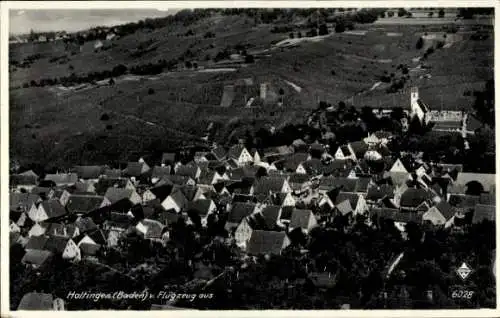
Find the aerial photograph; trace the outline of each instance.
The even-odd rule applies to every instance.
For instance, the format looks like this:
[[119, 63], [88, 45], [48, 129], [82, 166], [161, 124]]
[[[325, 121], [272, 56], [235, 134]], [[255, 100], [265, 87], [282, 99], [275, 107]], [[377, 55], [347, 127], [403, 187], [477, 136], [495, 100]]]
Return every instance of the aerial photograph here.
[[9, 227], [9, 310], [273, 310], [496, 309], [495, 242], [496, 181], [495, 158], [494, 7], [267, 8], [127, 9], [9, 9]]

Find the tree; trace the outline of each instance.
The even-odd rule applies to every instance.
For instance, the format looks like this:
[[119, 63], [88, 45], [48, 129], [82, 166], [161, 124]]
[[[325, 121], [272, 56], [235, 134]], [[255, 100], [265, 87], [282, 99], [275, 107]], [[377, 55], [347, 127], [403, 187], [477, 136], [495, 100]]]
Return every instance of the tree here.
[[289, 36], [292, 40], [294, 38], [294, 34], [292, 31], [289, 35]]
[[407, 15], [408, 13], [408, 11], [403, 8], [399, 8], [397, 13], [398, 17], [402, 17]]
[[329, 33], [328, 28], [326, 24], [321, 24], [319, 28], [319, 33], [320, 37], [322, 35], [327, 35]]
[[302, 33], [299, 31], [297, 34], [297, 38], [302, 38]]
[[153, 88], [149, 88], [148, 91], [148, 95], [152, 95], [155, 94], [155, 90]]
[[335, 28], [335, 32], [337, 33], [341, 33], [345, 31], [346, 27], [344, 23], [342, 22], [338, 22], [337, 24], [336, 22]]
[[417, 44], [414, 46], [418, 49], [417, 50], [423, 49], [422, 48], [424, 45], [424, 39], [421, 37], [419, 37], [417, 41]]
[[394, 16], [394, 12], [392, 11], [388, 11], [387, 14], [388, 17], [393, 17]]
[[434, 12], [432, 11], [428, 13], [428, 17], [432, 18], [434, 14]]
[[441, 8], [438, 12], [438, 17], [440, 18], [444, 18], [445, 14], [444, 10], [442, 9]]
[[254, 59], [253, 55], [246, 55], [245, 58], [245, 63], [250, 64], [255, 62]]

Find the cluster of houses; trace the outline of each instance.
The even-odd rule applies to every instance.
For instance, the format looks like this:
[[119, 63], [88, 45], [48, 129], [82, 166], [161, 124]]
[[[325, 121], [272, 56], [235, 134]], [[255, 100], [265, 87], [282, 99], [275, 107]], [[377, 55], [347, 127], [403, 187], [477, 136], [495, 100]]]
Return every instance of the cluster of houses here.
[[278, 254], [290, 244], [289, 233], [300, 230], [305, 236], [315, 227], [328, 225], [338, 215], [352, 221], [357, 215], [365, 215], [367, 223], [375, 227], [377, 218], [391, 219], [404, 236], [406, 222], [424, 223], [438, 227], [463, 228], [469, 224], [495, 218], [495, 175], [464, 172], [461, 165], [423, 162], [418, 154], [411, 154], [398, 158], [393, 157], [386, 145], [392, 136], [387, 132], [381, 131], [369, 135], [363, 140], [346, 144], [333, 151], [319, 142], [308, 144], [301, 140], [295, 140], [292, 144], [260, 150], [248, 149], [241, 143], [228, 149], [218, 146], [203, 152], [196, 152], [192, 161], [182, 164], [175, 153], [164, 153], [161, 162], [147, 164], [143, 159], [129, 163], [123, 170], [102, 166], [76, 166], [70, 172], [45, 175], [43, 180], [31, 170], [10, 175], [10, 244], [21, 244], [26, 251], [21, 263], [36, 267], [41, 266], [52, 256], [59, 255], [68, 260], [79, 261], [83, 259], [96, 260], [109, 248], [119, 248], [121, 237], [134, 233], [149, 241], [164, 244], [168, 241], [171, 226], [183, 216], [184, 221], [203, 227], [209, 227], [212, 221], [225, 220], [225, 228], [240, 248], [249, 255]]

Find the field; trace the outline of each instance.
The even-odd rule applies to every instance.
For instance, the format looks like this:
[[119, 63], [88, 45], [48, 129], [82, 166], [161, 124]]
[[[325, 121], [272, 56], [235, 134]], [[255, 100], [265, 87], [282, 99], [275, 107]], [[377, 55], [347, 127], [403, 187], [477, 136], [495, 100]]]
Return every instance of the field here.
[[[470, 40], [473, 26], [459, 25], [457, 40], [448, 39], [449, 45], [434, 52], [423, 62], [413, 62], [425, 52], [416, 48], [417, 40], [427, 32], [443, 34], [448, 24], [381, 23], [357, 25], [355, 32], [341, 33], [304, 40], [295, 38], [292, 45], [283, 45], [289, 33], [271, 33], [272, 25], [256, 24], [248, 18], [236, 16], [212, 16], [187, 27], [173, 26], [151, 31], [145, 30], [111, 41], [107, 50], [95, 52], [90, 42], [81, 49], [67, 48], [60, 42], [15, 45], [10, 47], [10, 59], [20, 62], [30, 55], [41, 54], [29, 68], [10, 69], [10, 128], [11, 156], [25, 165], [38, 164], [60, 168], [77, 163], [126, 161], [138, 152], [155, 154], [175, 148], [185, 142], [204, 143], [200, 140], [210, 122], [216, 125], [215, 141], [226, 142], [247, 130], [302, 122], [321, 99], [335, 104], [340, 101], [351, 101], [356, 106], [388, 107], [401, 106], [409, 103], [407, 94], [396, 93], [388, 94], [386, 90], [389, 84], [380, 82], [380, 77], [394, 73], [395, 78], [403, 77], [400, 65], [409, 67], [409, 79], [405, 87], [417, 86], [424, 101], [434, 109], [470, 109], [474, 97], [464, 93], [482, 89], [486, 81], [493, 77], [493, 36], [482, 40]], [[154, 76], [124, 76], [116, 79], [115, 85], [92, 85], [80, 91], [53, 86], [21, 88], [22, 84], [45, 77], [58, 77], [112, 69], [116, 65], [123, 64], [129, 67], [164, 59], [176, 59], [181, 57], [198, 62], [199, 70], [182, 69]], [[210, 59], [226, 48], [233, 50], [239, 45], [255, 56], [255, 63], [249, 64], [227, 60], [215, 63]], [[232, 106], [219, 107], [225, 86], [238, 84], [243, 79], [251, 79], [252, 84], [236, 85]], [[267, 83], [267, 98], [259, 100], [259, 86]], [[135, 52], [143, 42], [151, 48], [139, 56]], [[252, 109], [243, 108], [249, 98], [256, 99]], [[215, 38], [203, 38], [206, 31], [215, 32]], [[100, 120], [104, 113], [109, 114], [110, 120]], [[271, 106], [282, 99], [283, 107]], [[66, 55], [61, 63], [52, 59]], [[189, 28], [195, 35], [184, 36]], [[236, 68], [224, 71], [219, 68]]]

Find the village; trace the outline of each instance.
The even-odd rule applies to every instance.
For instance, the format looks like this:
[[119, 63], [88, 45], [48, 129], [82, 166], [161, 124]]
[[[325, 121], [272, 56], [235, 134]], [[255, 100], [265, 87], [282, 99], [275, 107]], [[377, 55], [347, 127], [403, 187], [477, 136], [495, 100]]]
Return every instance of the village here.
[[[450, 235], [464, 235], [472, 225], [495, 220], [495, 174], [465, 171], [462, 164], [424, 161], [421, 153], [398, 153], [390, 150], [389, 144], [396, 134], [389, 129], [370, 132], [362, 139], [345, 143], [332, 150], [328, 143], [331, 133], [325, 132], [319, 139], [302, 138], [281, 146], [258, 149], [248, 147], [243, 140], [226, 148], [217, 144], [204, 151], [197, 151], [188, 156], [180, 152], [165, 152], [159, 162], [153, 162], [141, 157], [121, 169], [107, 165], [76, 165], [69, 171], [39, 175], [31, 170], [13, 172], [10, 177], [10, 245], [23, 251], [21, 265], [35, 272], [52, 271], [46, 266], [55, 259], [74, 264], [91, 263], [106, 266], [109, 255], [127, 250], [127, 238], [136, 237], [158, 250], [177, 240], [179, 227], [192, 229], [196, 233], [210, 233], [208, 243], [202, 250], [207, 250], [217, 241], [235, 248], [242, 262], [241, 272], [249, 265], [244, 262], [270, 261], [274, 257], [298, 246], [301, 254], [308, 255], [307, 243], [318, 229], [352, 233], [360, 224], [380, 232], [387, 219], [397, 230], [401, 242], [411, 239], [410, 223], [428, 231], [444, 231]], [[423, 124], [435, 121], [434, 129], [443, 133], [458, 133], [466, 140], [481, 125], [475, 117], [462, 112], [439, 112], [426, 105], [418, 95], [418, 88], [412, 88], [406, 111], [401, 119], [402, 131], [408, 130], [408, 123], [416, 119]], [[19, 304], [10, 304], [17, 309], [65, 310], [66, 295], [54, 295], [48, 290], [31, 290], [23, 294]], [[305, 261], [304, 269], [315, 287], [322, 291], [332, 288], [339, 279], [339, 273], [328, 266], [310, 265]], [[229, 279], [223, 270], [219, 275], [203, 275], [202, 285], [206, 287], [219, 280], [237, 280], [240, 270], [236, 269], [236, 274]], [[305, 118], [310, 126], [321, 126], [321, 118], [338, 109], [331, 105], [322, 114]], [[386, 264], [388, 278], [405, 255], [398, 252]], [[195, 257], [185, 259], [187, 266], [199, 271], [200, 262]], [[175, 304], [163, 303], [151, 307], [165, 308]], [[428, 290], [425, 296], [432, 303], [433, 291]], [[391, 113], [384, 114], [374, 110], [375, 116], [384, 116]], [[417, 239], [423, 243], [427, 237], [423, 235]], [[349, 300], [341, 308], [349, 308]]]

